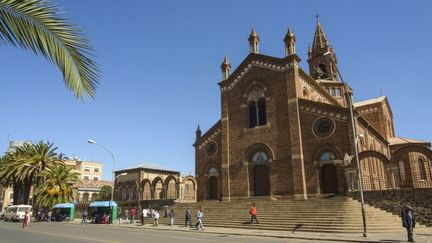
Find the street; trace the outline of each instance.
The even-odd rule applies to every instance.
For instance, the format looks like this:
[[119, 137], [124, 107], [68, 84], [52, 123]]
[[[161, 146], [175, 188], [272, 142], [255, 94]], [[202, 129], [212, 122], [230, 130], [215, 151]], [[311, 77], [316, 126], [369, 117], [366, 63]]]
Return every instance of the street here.
[[185, 242], [274, 242], [311, 242], [306, 240], [294, 240], [265, 237], [243, 236], [235, 236], [223, 234], [205, 234], [191, 230], [191, 232], [168, 231], [149, 229], [137, 229], [114, 227], [102, 225], [83, 225], [37, 222], [32, 222], [29, 229], [22, 229], [21, 224], [0, 221], [0, 242], [4, 243], [33, 242], [60, 242], [64, 243], [73, 242], [102, 242], [106, 243], [121, 242], [174, 242], [178, 243]]

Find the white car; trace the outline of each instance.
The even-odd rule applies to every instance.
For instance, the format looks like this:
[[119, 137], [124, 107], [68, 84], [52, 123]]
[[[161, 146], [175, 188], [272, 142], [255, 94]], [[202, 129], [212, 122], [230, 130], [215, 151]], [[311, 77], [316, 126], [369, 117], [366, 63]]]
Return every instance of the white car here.
[[4, 214], [4, 220], [7, 221], [21, 221], [24, 219], [25, 213], [26, 211], [30, 213], [32, 212], [32, 206], [28, 205], [14, 205], [12, 206], [8, 206]]

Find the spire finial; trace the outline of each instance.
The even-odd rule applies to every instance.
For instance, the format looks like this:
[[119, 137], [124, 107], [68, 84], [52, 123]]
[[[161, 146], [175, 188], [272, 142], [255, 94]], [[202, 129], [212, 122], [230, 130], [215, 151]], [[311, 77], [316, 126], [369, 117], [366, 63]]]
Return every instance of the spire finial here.
[[257, 36], [257, 33], [254, 26], [253, 25], [251, 32], [252, 37], [253, 36]]
[[229, 64], [229, 61], [227, 55], [225, 55], [224, 60], [224, 64]]
[[199, 124], [199, 122], [196, 130], [196, 141], [198, 141], [201, 137], [202, 132], [201, 132]]
[[319, 16], [319, 14], [316, 14], [316, 17], [317, 23], [320, 23]]
[[222, 79], [224, 80], [228, 79], [228, 78], [230, 75], [231, 65], [228, 59], [227, 55], [225, 55], [223, 62], [220, 67], [221, 67], [222, 75]]
[[259, 52], [259, 37], [255, 29], [255, 27], [252, 27], [252, 29], [248, 39], [250, 48], [250, 52], [258, 54]]
[[286, 56], [288, 56], [294, 54], [295, 54], [295, 46], [296, 38], [294, 33], [292, 32], [290, 27], [288, 27], [287, 32], [284, 39], [285, 45], [285, 52]]

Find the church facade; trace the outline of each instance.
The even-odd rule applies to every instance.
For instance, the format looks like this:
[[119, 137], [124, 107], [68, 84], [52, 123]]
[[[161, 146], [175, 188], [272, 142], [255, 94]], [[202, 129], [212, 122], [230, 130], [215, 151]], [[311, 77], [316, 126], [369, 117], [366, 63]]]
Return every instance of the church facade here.
[[353, 104], [354, 123], [351, 119], [350, 106], [350, 87], [342, 82], [338, 73], [336, 55], [318, 19], [312, 46], [308, 50], [309, 73], [305, 72], [299, 65], [300, 59], [295, 52], [296, 37], [289, 28], [284, 40], [285, 46], [285, 57], [281, 58], [262, 55], [259, 51], [259, 36], [253, 28], [249, 38], [250, 53], [232, 73], [231, 66], [226, 56], [221, 66], [223, 80], [219, 83], [221, 98], [221, 119], [203, 134], [198, 126], [196, 133], [195, 150], [196, 179], [198, 185], [197, 200], [227, 200], [259, 196], [286, 197], [301, 199], [328, 193], [344, 194], [349, 191], [358, 191], [359, 183], [356, 167], [355, 148], [358, 147], [362, 182], [365, 190], [384, 190], [400, 188], [432, 187], [432, 153], [429, 142], [396, 137], [394, 129], [392, 111], [387, 97], [383, 96]]

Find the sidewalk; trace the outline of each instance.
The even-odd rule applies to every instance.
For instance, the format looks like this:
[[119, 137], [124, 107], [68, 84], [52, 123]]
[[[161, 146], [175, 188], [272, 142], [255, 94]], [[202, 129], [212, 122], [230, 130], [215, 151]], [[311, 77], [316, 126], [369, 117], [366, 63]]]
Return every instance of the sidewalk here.
[[[370, 234], [366, 238], [362, 237], [362, 232], [355, 234], [331, 233], [294, 232], [296, 233], [282, 231], [270, 230], [241, 229], [231, 228], [207, 227], [206, 226], [205, 231], [198, 231], [193, 228], [178, 226], [161, 225], [158, 227], [153, 227], [150, 220], [147, 225], [142, 226], [139, 224], [125, 224], [103, 225], [93, 225], [91, 226], [104, 227], [110, 227], [127, 228], [141, 230], [145, 230], [178, 231], [211, 234], [222, 234], [244, 236], [277, 237], [276, 238], [296, 239], [318, 241], [352, 242], [406, 242], [406, 233], [402, 232], [394, 233], [386, 233], [380, 234], [376, 233]], [[414, 230], [416, 242], [425, 243], [432, 243], [432, 228], [427, 228], [418, 231]], [[79, 224], [80, 221], [75, 220], [73, 224]]]

